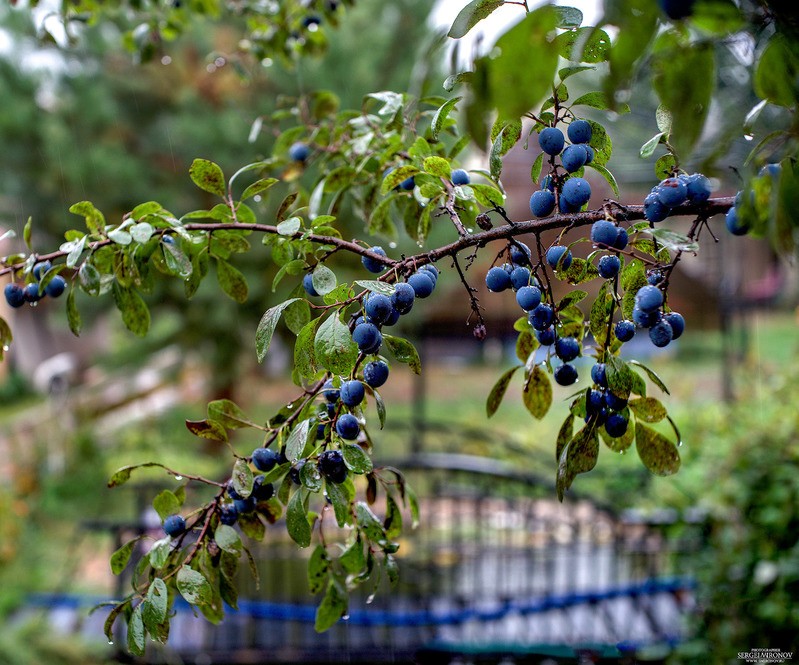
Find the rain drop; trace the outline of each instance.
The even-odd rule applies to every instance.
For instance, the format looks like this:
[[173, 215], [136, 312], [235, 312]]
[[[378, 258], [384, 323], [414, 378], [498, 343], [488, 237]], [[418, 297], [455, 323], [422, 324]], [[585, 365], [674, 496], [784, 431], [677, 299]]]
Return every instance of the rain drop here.
[[393, 241], [392, 240], [389, 244], [389, 246], [391, 249], [395, 249], [397, 247], [397, 243]]
[[747, 133], [748, 134], [744, 134], [744, 139], [747, 141], [751, 141], [754, 139], [754, 135], [753, 134]]
[[10, 347], [7, 345], [3, 345], [2, 349], [3, 349], [4, 352], [6, 352], [8, 351]]
[[109, 640], [108, 643], [109, 645], [113, 645], [114, 644], [113, 640]]
[[161, 58], [161, 64], [163, 65], [167, 65], [171, 64], [172, 60], [172, 58], [168, 55], [166, 55]]
[[293, 403], [288, 403], [286, 406], [287, 409], [293, 409], [294, 405]]
[[474, 229], [472, 228], [466, 228], [467, 232], [471, 234], [472, 233], [474, 233]]
[[175, 475], [175, 480], [179, 481], [183, 480], [183, 477], [180, 475]]
[[341, 617], [343, 621], [348, 621], [350, 617], [348, 614], [346, 614]]
[[376, 594], [372, 593], [366, 598], [365, 602], [367, 605], [373, 603], [375, 595]]

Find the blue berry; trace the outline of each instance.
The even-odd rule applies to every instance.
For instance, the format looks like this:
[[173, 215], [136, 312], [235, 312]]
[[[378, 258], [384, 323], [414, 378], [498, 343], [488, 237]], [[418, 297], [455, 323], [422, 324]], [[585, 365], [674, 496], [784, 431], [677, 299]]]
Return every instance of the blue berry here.
[[660, 311], [646, 312], [635, 306], [632, 311], [632, 319], [635, 324], [640, 327], [649, 328], [654, 325], [660, 320], [661, 316]]
[[622, 342], [626, 342], [632, 339], [635, 333], [635, 323], [629, 320], [621, 320], [615, 324], [615, 334], [618, 340]]
[[528, 319], [530, 323], [535, 330], [542, 331], [550, 327], [554, 320], [554, 309], [549, 305], [542, 303], [529, 313]]
[[742, 236], [747, 234], [749, 227], [739, 219], [738, 212], [736, 207], [732, 207], [727, 211], [725, 221], [726, 227], [731, 234], [738, 236]]
[[391, 297], [391, 301], [394, 308], [401, 314], [405, 314], [409, 312], [414, 304], [415, 296], [415, 291], [411, 285], [403, 282], [395, 285], [395, 290]]
[[345, 464], [342, 453], [338, 450], [327, 450], [319, 456], [318, 466], [319, 470], [326, 478], [335, 483], [341, 483], [345, 481], [348, 475], [348, 470]]
[[365, 395], [365, 391], [363, 383], [358, 380], [350, 380], [343, 383], [340, 390], [340, 397], [342, 402], [349, 407], [354, 407], [360, 404], [363, 400]]
[[584, 147], [584, 146], [577, 144], [566, 147], [561, 156], [561, 162], [564, 168], [567, 172], [572, 173], [584, 166], [587, 160], [588, 154]]
[[555, 352], [558, 357], [565, 362], [568, 362], [578, 357], [580, 350], [579, 343], [575, 337], [571, 336], [559, 337], [555, 342]]
[[304, 289], [308, 295], [314, 297], [319, 296], [319, 293], [315, 289], [313, 285], [313, 279], [311, 273], [307, 273], [303, 278], [302, 284]]
[[525, 311], [529, 311], [533, 310], [539, 306], [541, 302], [541, 291], [536, 286], [524, 286], [517, 291], [516, 296], [517, 303]]
[[762, 167], [758, 173], [758, 177], [762, 177], [768, 174], [772, 179], [776, 179], [779, 177], [781, 170], [781, 165], [778, 163], [771, 163]]
[[516, 242], [510, 245], [510, 259], [513, 264], [522, 266], [530, 264], [531, 254], [531, 249], [525, 244], [520, 242]]
[[340, 391], [334, 387], [333, 379], [328, 379], [323, 386], [322, 392], [327, 402], [331, 404], [336, 403], [339, 399], [340, 395]]
[[589, 184], [584, 178], [578, 177], [570, 177], [564, 184], [561, 193], [561, 197], [568, 205], [580, 208], [588, 202], [591, 196], [591, 189]]
[[543, 190], [548, 190], [554, 193], [555, 187], [555, 183], [552, 175], [547, 175], [542, 179], [540, 189]]
[[566, 246], [558, 245], [554, 245], [547, 250], [546, 255], [546, 260], [549, 266], [553, 269], [567, 270], [571, 265], [573, 258], [570, 250]]
[[412, 176], [402, 181], [399, 185], [400, 188], [406, 191], [412, 191], [415, 186], [415, 180], [414, 176]]
[[626, 433], [628, 426], [628, 420], [620, 414], [616, 413], [612, 413], [608, 415], [604, 425], [606, 433], [612, 438], [618, 438], [622, 436]]
[[311, 152], [309, 146], [302, 142], [294, 142], [289, 149], [289, 156], [293, 161], [303, 162], [309, 158]]
[[533, 193], [529, 203], [531, 212], [535, 217], [542, 218], [551, 215], [555, 208], [556, 200], [554, 193], [547, 189], [542, 189]]
[[378, 293], [372, 292], [366, 299], [364, 310], [366, 314], [373, 323], [377, 325], [383, 324], [391, 314], [393, 308], [391, 300], [388, 296]]
[[238, 512], [234, 505], [222, 505], [219, 510], [219, 518], [221, 523], [232, 527], [238, 520]]
[[440, 274], [438, 269], [434, 265], [430, 264], [427, 264], [419, 268], [419, 271], [422, 271], [429, 275], [433, 281], [435, 287], [436, 283], [437, 285], [437, 280]]
[[341, 438], [348, 440], [352, 440], [356, 439], [360, 430], [360, 425], [357, 419], [354, 415], [348, 413], [340, 415], [336, 422], [336, 431]]
[[673, 340], [673, 331], [669, 323], [663, 318], [662, 318], [649, 329], [649, 333], [650, 339], [655, 346], [661, 348], [666, 346]]
[[252, 512], [256, 507], [256, 500], [254, 496], [250, 496], [246, 498], [235, 499], [233, 503], [236, 510], [239, 514], [242, 514]]
[[7, 303], [13, 308], [20, 308], [25, 302], [25, 295], [23, 287], [15, 283], [11, 283], [5, 286], [4, 292]]
[[559, 211], [564, 214], [569, 214], [579, 212], [582, 206], [569, 204], [562, 195], [559, 199], [558, 204]]
[[627, 231], [622, 228], [618, 228], [616, 240], [614, 241], [613, 248], [619, 250], [624, 250], [627, 246], [629, 240], [629, 236]]
[[[386, 267], [384, 264], [367, 256], [363, 256], [361, 259], [362, 264], [369, 272], [376, 273], [381, 273]], [[379, 246], [372, 246], [370, 251], [381, 256], [386, 256], [385, 250]]]
[[260, 447], [254, 450], [252, 454], [252, 463], [259, 471], [268, 472], [278, 465], [279, 461], [279, 454], [270, 448]]
[[636, 292], [635, 301], [637, 308], [645, 312], [650, 313], [660, 308], [663, 303], [663, 293], [656, 286], [650, 285], [645, 285]]
[[659, 270], [654, 270], [647, 274], [647, 280], [648, 284], [653, 285], [657, 285], [663, 281], [663, 275]]
[[518, 290], [529, 284], [531, 275], [530, 270], [526, 267], [518, 266], [510, 273], [511, 284], [514, 290]]
[[354, 327], [352, 337], [358, 346], [360, 350], [368, 353], [375, 345], [379, 346], [382, 342], [382, 336], [377, 326], [371, 323], [362, 323]]
[[685, 327], [685, 322], [684, 318], [681, 314], [672, 311], [662, 317], [671, 326], [673, 334], [672, 340], [678, 339], [684, 331]]
[[711, 184], [708, 178], [701, 174], [697, 173], [688, 176], [687, 187], [687, 200], [693, 203], [699, 203], [707, 201], [711, 193]]
[[377, 388], [383, 385], [387, 381], [389, 374], [389, 367], [384, 361], [372, 361], [364, 366], [363, 373], [364, 380], [371, 388]]
[[565, 144], [565, 138], [562, 131], [553, 127], [547, 127], [541, 131], [538, 138], [540, 147], [546, 154], [553, 155], [557, 155], [562, 151]]
[[599, 260], [597, 268], [601, 277], [605, 279], [610, 279], [615, 277], [619, 272], [621, 264], [619, 257], [615, 255], [604, 255]]
[[401, 315], [397, 309], [392, 306], [391, 312], [383, 324], [384, 327], [390, 327], [394, 325], [398, 322]]
[[658, 187], [657, 195], [661, 202], [670, 208], [677, 206], [686, 201], [688, 192], [686, 184], [678, 178], [674, 177], [662, 180]]
[[543, 330], [538, 330], [535, 332], [535, 336], [539, 343], [543, 346], [550, 346], [556, 341], [556, 335], [554, 327], [550, 327]]
[[274, 494], [274, 486], [270, 483], [265, 483], [265, 475], [259, 475], [254, 478], [251, 496], [257, 501], [268, 501]]
[[606, 405], [610, 409], [614, 411], [618, 411], [624, 409], [627, 405], [628, 402], [626, 398], [622, 398], [615, 395], [611, 390], [606, 391], [604, 396]]
[[33, 275], [36, 280], [41, 280], [42, 277], [50, 270], [52, 266], [50, 261], [44, 261], [38, 263], [34, 265], [33, 271]]
[[586, 408], [588, 412], [596, 412], [602, 409], [605, 405], [605, 401], [603, 392], [598, 390], [589, 389], [586, 399]]
[[419, 298], [425, 298], [432, 294], [435, 286], [433, 280], [427, 272], [418, 271], [409, 277], [407, 281], [413, 289], [416, 297]]
[[470, 183], [470, 177], [467, 171], [460, 169], [454, 169], [451, 174], [451, 182], [455, 185], [466, 185]]
[[557, 368], [554, 373], [555, 382], [562, 386], [568, 386], [574, 384], [578, 378], [578, 373], [575, 367], [567, 363], [564, 363]]
[[174, 514], [175, 515], [170, 515], [164, 519], [163, 525], [163, 529], [166, 535], [174, 538], [185, 532], [186, 528], [186, 523], [184, 518], [180, 515]]
[[486, 275], [486, 284], [489, 290], [493, 292], [500, 292], [506, 290], [512, 286], [511, 276], [506, 270], [501, 267], [496, 266], [489, 269]]
[[567, 129], [567, 133], [570, 141], [575, 144], [585, 144], [589, 143], [592, 137], [592, 127], [588, 121], [580, 119], [578, 119], [569, 124]]
[[586, 160], [586, 165], [590, 164], [594, 161], [595, 155], [595, 151], [591, 146], [587, 144], [583, 144], [583, 148], [585, 149], [587, 157]]
[[26, 302], [31, 303], [35, 303], [39, 301], [43, 296], [39, 292], [39, 283], [28, 283], [24, 288], [24, 297]]
[[591, 229], [590, 236], [592, 242], [610, 247], [612, 247], [616, 241], [618, 233], [616, 225], [612, 222], [605, 220], [599, 220], [594, 222]]
[[661, 202], [657, 194], [658, 193], [650, 193], [644, 200], [643, 204], [644, 210], [644, 216], [646, 220], [652, 223], [657, 223], [664, 220], [669, 214], [669, 208]]
[[602, 387], [607, 387], [607, 382], [606, 367], [605, 363], [596, 363], [591, 370], [591, 377], [594, 383]]

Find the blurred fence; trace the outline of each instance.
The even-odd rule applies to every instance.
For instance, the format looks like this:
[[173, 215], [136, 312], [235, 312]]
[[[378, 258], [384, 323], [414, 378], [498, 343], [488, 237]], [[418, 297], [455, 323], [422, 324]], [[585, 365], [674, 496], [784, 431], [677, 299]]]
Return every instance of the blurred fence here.
[[[373, 597], [356, 591], [351, 600], [349, 616], [323, 635], [314, 631], [315, 600], [307, 593], [306, 570], [308, 551], [299, 549], [279, 526], [269, 529], [266, 542], [253, 550], [262, 576], [258, 591], [248, 571], [242, 573], [240, 610], [230, 612], [218, 627], [194, 616], [187, 605], [178, 603], [168, 647], [148, 646], [147, 663], [456, 663], [462, 656], [477, 662], [527, 663], [549, 656], [573, 662], [578, 653], [619, 661], [625, 651], [656, 645], [672, 646], [687, 637], [686, 618], [695, 609], [691, 562], [704, 543], [702, 519], [687, 519], [666, 511], [653, 515], [614, 512], [613, 508], [571, 495], [563, 505], [557, 502], [552, 484], [513, 465], [483, 457], [451, 453], [418, 453], [393, 465], [401, 468], [420, 498], [421, 520], [417, 529], [403, 537], [398, 555], [401, 580], [393, 590], [382, 584]], [[453, 441], [478, 441], [491, 433], [447, 427], [436, 436], [450, 435]], [[143, 525], [116, 526], [115, 535], [119, 542]], [[39, 601], [62, 610], [72, 601], [52, 598]], [[100, 624], [91, 626], [95, 637], [101, 634]]]

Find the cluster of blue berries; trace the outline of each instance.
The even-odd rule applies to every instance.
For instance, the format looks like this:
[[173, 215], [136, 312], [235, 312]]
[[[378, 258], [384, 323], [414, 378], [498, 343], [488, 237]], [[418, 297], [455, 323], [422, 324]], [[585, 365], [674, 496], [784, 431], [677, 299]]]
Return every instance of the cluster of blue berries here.
[[[632, 313], [632, 319], [634, 324], [640, 327], [649, 329], [649, 337], [654, 345], [661, 348], [667, 346], [671, 341], [680, 338], [685, 328], [685, 321], [682, 315], [673, 311], [666, 313], [662, 311], [664, 300], [662, 291], [654, 284], [650, 283], [640, 288], [635, 295], [635, 303]], [[625, 321], [617, 323], [616, 335], [623, 343], [630, 327], [630, 322]], [[657, 282], [660, 278], [657, 273], [652, 273], [648, 280]], [[623, 330], [618, 329], [623, 322]]]
[[628, 426], [628, 417], [625, 412], [628, 400], [618, 396], [609, 389], [607, 377], [606, 363], [596, 363], [591, 370], [591, 377], [594, 384], [592, 388], [587, 391], [585, 404], [586, 408], [585, 421], [595, 420], [596, 424], [604, 427], [607, 434], [612, 438], [619, 438], [626, 433]]
[[654, 187], [644, 200], [644, 218], [653, 224], [662, 221], [671, 214], [672, 209], [686, 202], [693, 203], [701, 203], [707, 201], [711, 193], [711, 183], [703, 174], [696, 173], [690, 175], [684, 174], [664, 179]]
[[[739, 213], [739, 209], [743, 199], [743, 191], [738, 191], [736, 195], [733, 207], [728, 210], [725, 221], [726, 227], [731, 234], [738, 236], [746, 235], [750, 230], [748, 223], [741, 219]], [[759, 179], [768, 176], [772, 185], [780, 177], [781, 167], [779, 163], [771, 163], [766, 165], [759, 171], [758, 175]], [[754, 192], [751, 192], [752, 200], [754, 199]]]
[[[561, 166], [569, 174], [574, 173], [584, 166], [591, 163], [595, 156], [593, 148], [589, 145], [592, 135], [592, 126], [585, 120], [575, 120], [566, 128], [571, 145], [566, 146], [565, 136], [561, 130], [555, 127], [547, 127], [539, 133], [539, 144], [543, 152], [553, 157], [560, 155]], [[589, 201], [591, 194], [590, 184], [583, 178], [576, 176], [569, 177], [556, 186], [556, 182], [550, 174], [542, 180], [541, 189], [533, 193], [530, 199], [530, 209], [533, 215], [539, 218], [547, 217], [553, 213], [557, 204], [561, 213], [576, 213]], [[556, 203], [556, 189], [558, 194]]]
[[543, 301], [544, 296], [540, 284], [530, 271], [530, 263], [531, 253], [529, 247], [515, 240], [510, 247], [510, 262], [499, 266], [492, 267], [486, 274], [486, 285], [491, 292], [499, 292], [511, 289], [516, 292], [516, 301], [523, 311], [527, 313], [529, 323], [535, 331], [535, 337], [542, 346], [554, 346], [555, 354], [563, 363], [554, 372], [555, 382], [565, 386], [571, 385], [578, 379], [577, 370], [569, 363], [581, 354], [580, 341], [572, 336], [558, 336], [555, 326], [555, 310], [552, 305]]
[[24, 303], [35, 304], [45, 296], [56, 298], [63, 294], [67, 285], [65, 279], [59, 275], [52, 276], [41, 293], [40, 282], [42, 278], [52, 267], [50, 261], [45, 261], [36, 264], [33, 269], [33, 275], [36, 281], [28, 283], [24, 286], [13, 282], [5, 286], [4, 292], [7, 303], [13, 308], [20, 308]]
[[590, 234], [591, 241], [599, 247], [608, 249], [612, 252], [601, 256], [597, 264], [597, 269], [601, 277], [605, 279], [612, 279], [617, 276], [621, 267], [621, 261], [617, 252], [623, 250], [628, 246], [629, 238], [627, 231], [608, 220], [597, 220], [592, 226]]

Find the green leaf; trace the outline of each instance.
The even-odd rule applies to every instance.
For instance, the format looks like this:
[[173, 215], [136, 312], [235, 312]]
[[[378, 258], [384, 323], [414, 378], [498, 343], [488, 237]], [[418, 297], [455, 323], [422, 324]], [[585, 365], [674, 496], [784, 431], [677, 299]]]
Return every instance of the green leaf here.
[[659, 132], [641, 146], [639, 154], [641, 158], [646, 159], [652, 156], [658, 146], [663, 140], [665, 135], [664, 132]]
[[755, 92], [761, 99], [765, 99], [774, 104], [790, 108], [796, 106], [799, 95], [799, 49], [795, 43], [786, 36], [778, 32], [772, 36], [762, 54], [755, 70], [754, 83]]
[[641, 398], [630, 400], [628, 403], [629, 408], [635, 415], [637, 419], [645, 422], [652, 423], [658, 422], [662, 420], [666, 417], [667, 413], [666, 409], [660, 401], [654, 398], [641, 397]]
[[[571, 103], [571, 106], [575, 106], [582, 105], [591, 107], [600, 110], [608, 110], [612, 107], [603, 91], [593, 91], [582, 95]], [[622, 114], [631, 112], [628, 104], [624, 103], [617, 107], [616, 111]]]
[[544, 417], [551, 407], [553, 394], [551, 383], [547, 374], [542, 368], [536, 365], [525, 383], [522, 395], [524, 405], [533, 417], [540, 419]]
[[677, 161], [674, 155], [668, 152], [667, 154], [663, 155], [657, 159], [654, 167], [656, 176], [660, 181], [672, 175], [677, 166]]
[[386, 499], [386, 516], [383, 524], [387, 537], [390, 539], [398, 538], [402, 533], [402, 515], [399, 507], [393, 497], [389, 494]]
[[188, 430], [196, 436], [207, 439], [221, 441], [228, 441], [228, 437], [227, 432], [222, 424], [215, 420], [211, 419], [204, 419], [206, 420], [196, 421], [186, 420], [185, 423]]
[[150, 549], [147, 555], [147, 559], [153, 569], [158, 570], [162, 569], [166, 564], [172, 552], [172, 539], [168, 536], [155, 542]]
[[243, 498], [249, 497], [252, 491], [253, 485], [253, 474], [247, 462], [242, 459], [238, 459], [234, 465], [231, 478], [234, 490]]
[[641, 421], [637, 421], [635, 429], [636, 446], [640, 459], [650, 472], [656, 475], [663, 476], [672, 475], [678, 471], [681, 463], [677, 445], [653, 429], [645, 425]]
[[491, 208], [504, 205], [505, 201], [505, 195], [493, 186], [479, 183], [474, 183], [469, 186], [473, 193], [476, 201], [485, 207]]
[[631, 364], [641, 368], [648, 376], [653, 383], [664, 392], [667, 394], [671, 394], [668, 389], [658, 374], [648, 367], [642, 363], [636, 360], [630, 360]]
[[327, 590], [316, 612], [314, 628], [318, 632], [324, 632], [334, 625], [347, 611], [347, 595], [334, 578], [329, 581]]
[[279, 181], [275, 178], [265, 178], [257, 181], [248, 186], [241, 195], [241, 200], [245, 200], [254, 196], [260, 194], [268, 189]]
[[591, 307], [589, 329], [596, 340], [604, 344], [607, 334], [607, 330], [613, 308], [613, 295], [607, 281], [605, 282], [600, 289], [596, 299]]
[[256, 513], [252, 512], [248, 513], [243, 513], [239, 514], [238, 525], [246, 536], [254, 541], [259, 542], [263, 540], [265, 533], [265, 528], [264, 524]]
[[310, 424], [310, 419], [305, 419], [298, 424], [291, 432], [286, 443], [285, 455], [290, 462], [294, 463], [301, 457], [307, 442]]
[[575, 416], [570, 413], [566, 418], [560, 428], [556, 441], [556, 452], [555, 459], [557, 463], [559, 461], [563, 450], [568, 443], [572, 440], [573, 434], [573, 427]]
[[323, 589], [330, 576], [331, 568], [331, 561], [324, 546], [320, 544], [314, 550], [309, 560], [307, 573], [309, 590], [311, 594], [317, 594]]
[[683, 234], [664, 228], [657, 228], [648, 231], [661, 245], [672, 251], [697, 252], [699, 249], [699, 243]]
[[715, 53], [712, 43], [690, 41], [675, 29], [659, 35], [655, 43], [652, 59], [652, 82], [661, 102], [672, 114], [673, 126], [670, 136], [670, 143], [675, 146], [677, 154], [683, 155], [689, 152], [699, 137], [709, 111], [715, 80]]
[[360, 573], [366, 565], [366, 560], [363, 549], [363, 544], [359, 536], [346, 548], [339, 557], [338, 561], [347, 574], [354, 575]]
[[258, 362], [262, 362], [269, 348], [274, 331], [282, 313], [292, 303], [301, 299], [297, 298], [291, 298], [267, 310], [262, 317], [258, 325], [256, 333], [256, 349]]
[[232, 299], [238, 303], [242, 303], [246, 302], [248, 295], [248, 287], [246, 279], [243, 274], [229, 263], [221, 259], [217, 259], [217, 276], [218, 282], [223, 291]]
[[[79, 336], [82, 328], [82, 324], [81, 317], [76, 305], [76, 291], [73, 287], [68, 293], [66, 302], [68, 323], [71, 331], [75, 336]], [[3, 344], [8, 346], [11, 337], [8, 337], [3, 340]]]
[[153, 500], [153, 506], [163, 522], [168, 516], [178, 513], [182, 505], [175, 494], [169, 490], [162, 490]]
[[134, 655], [141, 656], [144, 654], [146, 632], [145, 631], [141, 610], [141, 604], [134, 609], [134, 610], [128, 622], [127, 639], [128, 650]]
[[383, 334], [383, 340], [394, 356], [400, 363], [408, 364], [411, 370], [416, 374], [421, 374], [421, 362], [417, 350], [411, 342], [405, 339], [385, 334]]
[[[163, 579], [159, 578], [155, 578], [150, 585], [146, 595], [143, 612], [145, 623], [149, 627], [156, 627], [158, 624], [162, 624], [167, 619], [168, 601], [168, 592], [167, 587]], [[150, 628], [150, 633], [154, 631]]]
[[150, 323], [150, 315], [149, 310], [146, 304], [139, 294], [135, 290], [121, 286], [115, 282], [113, 288], [113, 293], [115, 304], [121, 313], [123, 322], [130, 331], [139, 336], [145, 336], [149, 329]]
[[173, 274], [184, 279], [190, 276], [194, 270], [190, 260], [177, 245], [166, 243], [161, 244], [165, 263], [168, 270]]
[[335, 273], [322, 263], [318, 263], [315, 267], [312, 274], [312, 280], [313, 286], [319, 295], [323, 296], [329, 293], [335, 289], [337, 285], [337, 279]]
[[449, 162], [445, 159], [440, 157], [432, 156], [424, 159], [423, 164], [424, 171], [431, 175], [445, 178], [449, 178], [451, 174], [451, 168]]
[[487, 17], [504, 4], [504, 0], [473, 0], [459, 12], [448, 33], [448, 36], [454, 39], [458, 39], [464, 36], [480, 21]]
[[540, 152], [536, 158], [531, 168], [531, 181], [538, 184], [539, 178], [542, 170], [544, 153]]
[[317, 493], [322, 489], [322, 477], [317, 465], [313, 463], [305, 463], [300, 470], [300, 480], [301, 484], [312, 492]]
[[410, 165], [405, 165], [394, 169], [384, 177], [381, 187], [381, 194], [386, 194], [395, 188], [403, 181], [410, 177], [420, 173], [420, 171], [417, 167]]
[[605, 31], [594, 27], [584, 27], [562, 33], [555, 40], [555, 46], [561, 56], [568, 60], [593, 64], [606, 62], [611, 44], [611, 40]]
[[291, 217], [279, 223], [276, 228], [279, 235], [289, 237], [294, 235], [299, 232], [302, 226], [302, 219], [298, 217]]
[[378, 293], [388, 296], [391, 296], [395, 290], [395, 285], [375, 280], [355, 280], [355, 284], [371, 292]]
[[126, 567], [129, 561], [135, 546], [137, 544], [141, 537], [137, 537], [124, 544], [111, 555], [110, 562], [111, 571], [115, 575], [119, 575]]
[[310, 545], [312, 532], [307, 513], [307, 502], [308, 492], [304, 489], [300, 488], [294, 492], [289, 501], [286, 512], [286, 524], [289, 535], [300, 547], [306, 547]]
[[361, 446], [354, 444], [342, 444], [341, 450], [346, 466], [352, 471], [357, 474], [361, 474], [370, 473], [374, 467], [371, 459]]
[[176, 577], [176, 585], [178, 590], [183, 597], [189, 604], [200, 606], [210, 603], [213, 597], [213, 591], [208, 581], [204, 575], [184, 564], [179, 570]]
[[368, 539], [374, 543], [381, 544], [386, 541], [386, 535], [382, 524], [366, 503], [362, 502], [358, 502], [355, 507], [355, 514], [356, 522]]
[[580, 430], [564, 448], [560, 456], [556, 482], [556, 488], [559, 500], [562, 501], [564, 493], [571, 485], [576, 475], [591, 471], [597, 463], [599, 447], [597, 431], [593, 424], [588, 424]]
[[316, 373], [317, 369], [316, 360], [314, 350], [314, 341], [319, 324], [323, 321], [321, 317], [309, 321], [302, 329], [299, 333], [295, 342], [294, 353], [294, 364], [297, 371], [304, 377], [311, 377]]
[[358, 357], [358, 348], [353, 340], [348, 327], [340, 321], [336, 311], [321, 324], [316, 334], [314, 342], [314, 354], [317, 364], [337, 375], [349, 375]]
[[338, 526], [343, 527], [351, 521], [351, 498], [345, 491], [343, 485], [331, 482], [327, 480], [325, 482], [325, 491], [333, 506]]
[[217, 422], [225, 427], [232, 429], [236, 429], [254, 426], [239, 406], [232, 401], [227, 399], [222, 399], [209, 402], [207, 406], [207, 412], [209, 419]]
[[615, 356], [608, 355], [606, 361], [606, 371], [608, 387], [616, 396], [626, 400], [631, 392], [632, 382], [632, 372], [626, 362]]
[[[458, 84], [471, 81], [474, 73], [470, 71], [461, 72], [448, 76], [445, 80], [442, 86], [447, 92], [451, 92]], [[454, 157], [457, 153], [449, 154], [450, 158]], [[432, 138], [436, 138], [434, 135]]]
[[[85, 220], [87, 228], [92, 235], [102, 235], [106, 222], [105, 218], [102, 212], [98, 209], [89, 201], [81, 201], [70, 206], [69, 211], [74, 214], [83, 216]], [[25, 239], [26, 244], [30, 247], [29, 238], [29, 228], [28, 235]]]
[[434, 141], [438, 140], [438, 136], [444, 125], [450, 113], [462, 98], [459, 96], [448, 100], [438, 108], [431, 122], [431, 137]]
[[378, 420], [380, 429], [383, 429], [385, 425], [386, 415], [386, 409], [385, 404], [382, 398], [379, 393], [375, 390], [373, 390], [374, 400], [375, 398], [375, 404], [378, 415]]
[[487, 417], [492, 417], [496, 412], [500, 405], [514, 374], [521, 366], [517, 365], [504, 372], [492, 388], [488, 396], [486, 404], [486, 409]]
[[570, 66], [562, 68], [558, 72], [558, 76], [561, 81], [562, 82], [573, 75], [584, 71], [591, 70], [596, 70], [596, 66], [586, 65], [582, 65], [580, 66]]
[[224, 551], [236, 555], [241, 554], [242, 545], [241, 540], [236, 530], [232, 527], [224, 524], [219, 524], [216, 529], [214, 539], [218, 546]]
[[221, 168], [213, 162], [203, 159], [195, 159], [192, 164], [189, 170], [189, 175], [194, 184], [204, 191], [221, 196], [225, 196], [225, 179]]
[[[475, 97], [467, 113], [478, 113], [483, 108], [495, 107], [501, 118], [520, 118], [539, 100], [549, 94], [558, 63], [558, 54], [550, 40], [558, 19], [556, 10], [549, 6], [544, 6], [527, 14], [523, 20], [507, 31], [500, 37], [491, 53], [476, 60], [473, 87]], [[530, 53], [536, 53], [532, 59]], [[476, 132], [472, 129], [473, 138]]]

